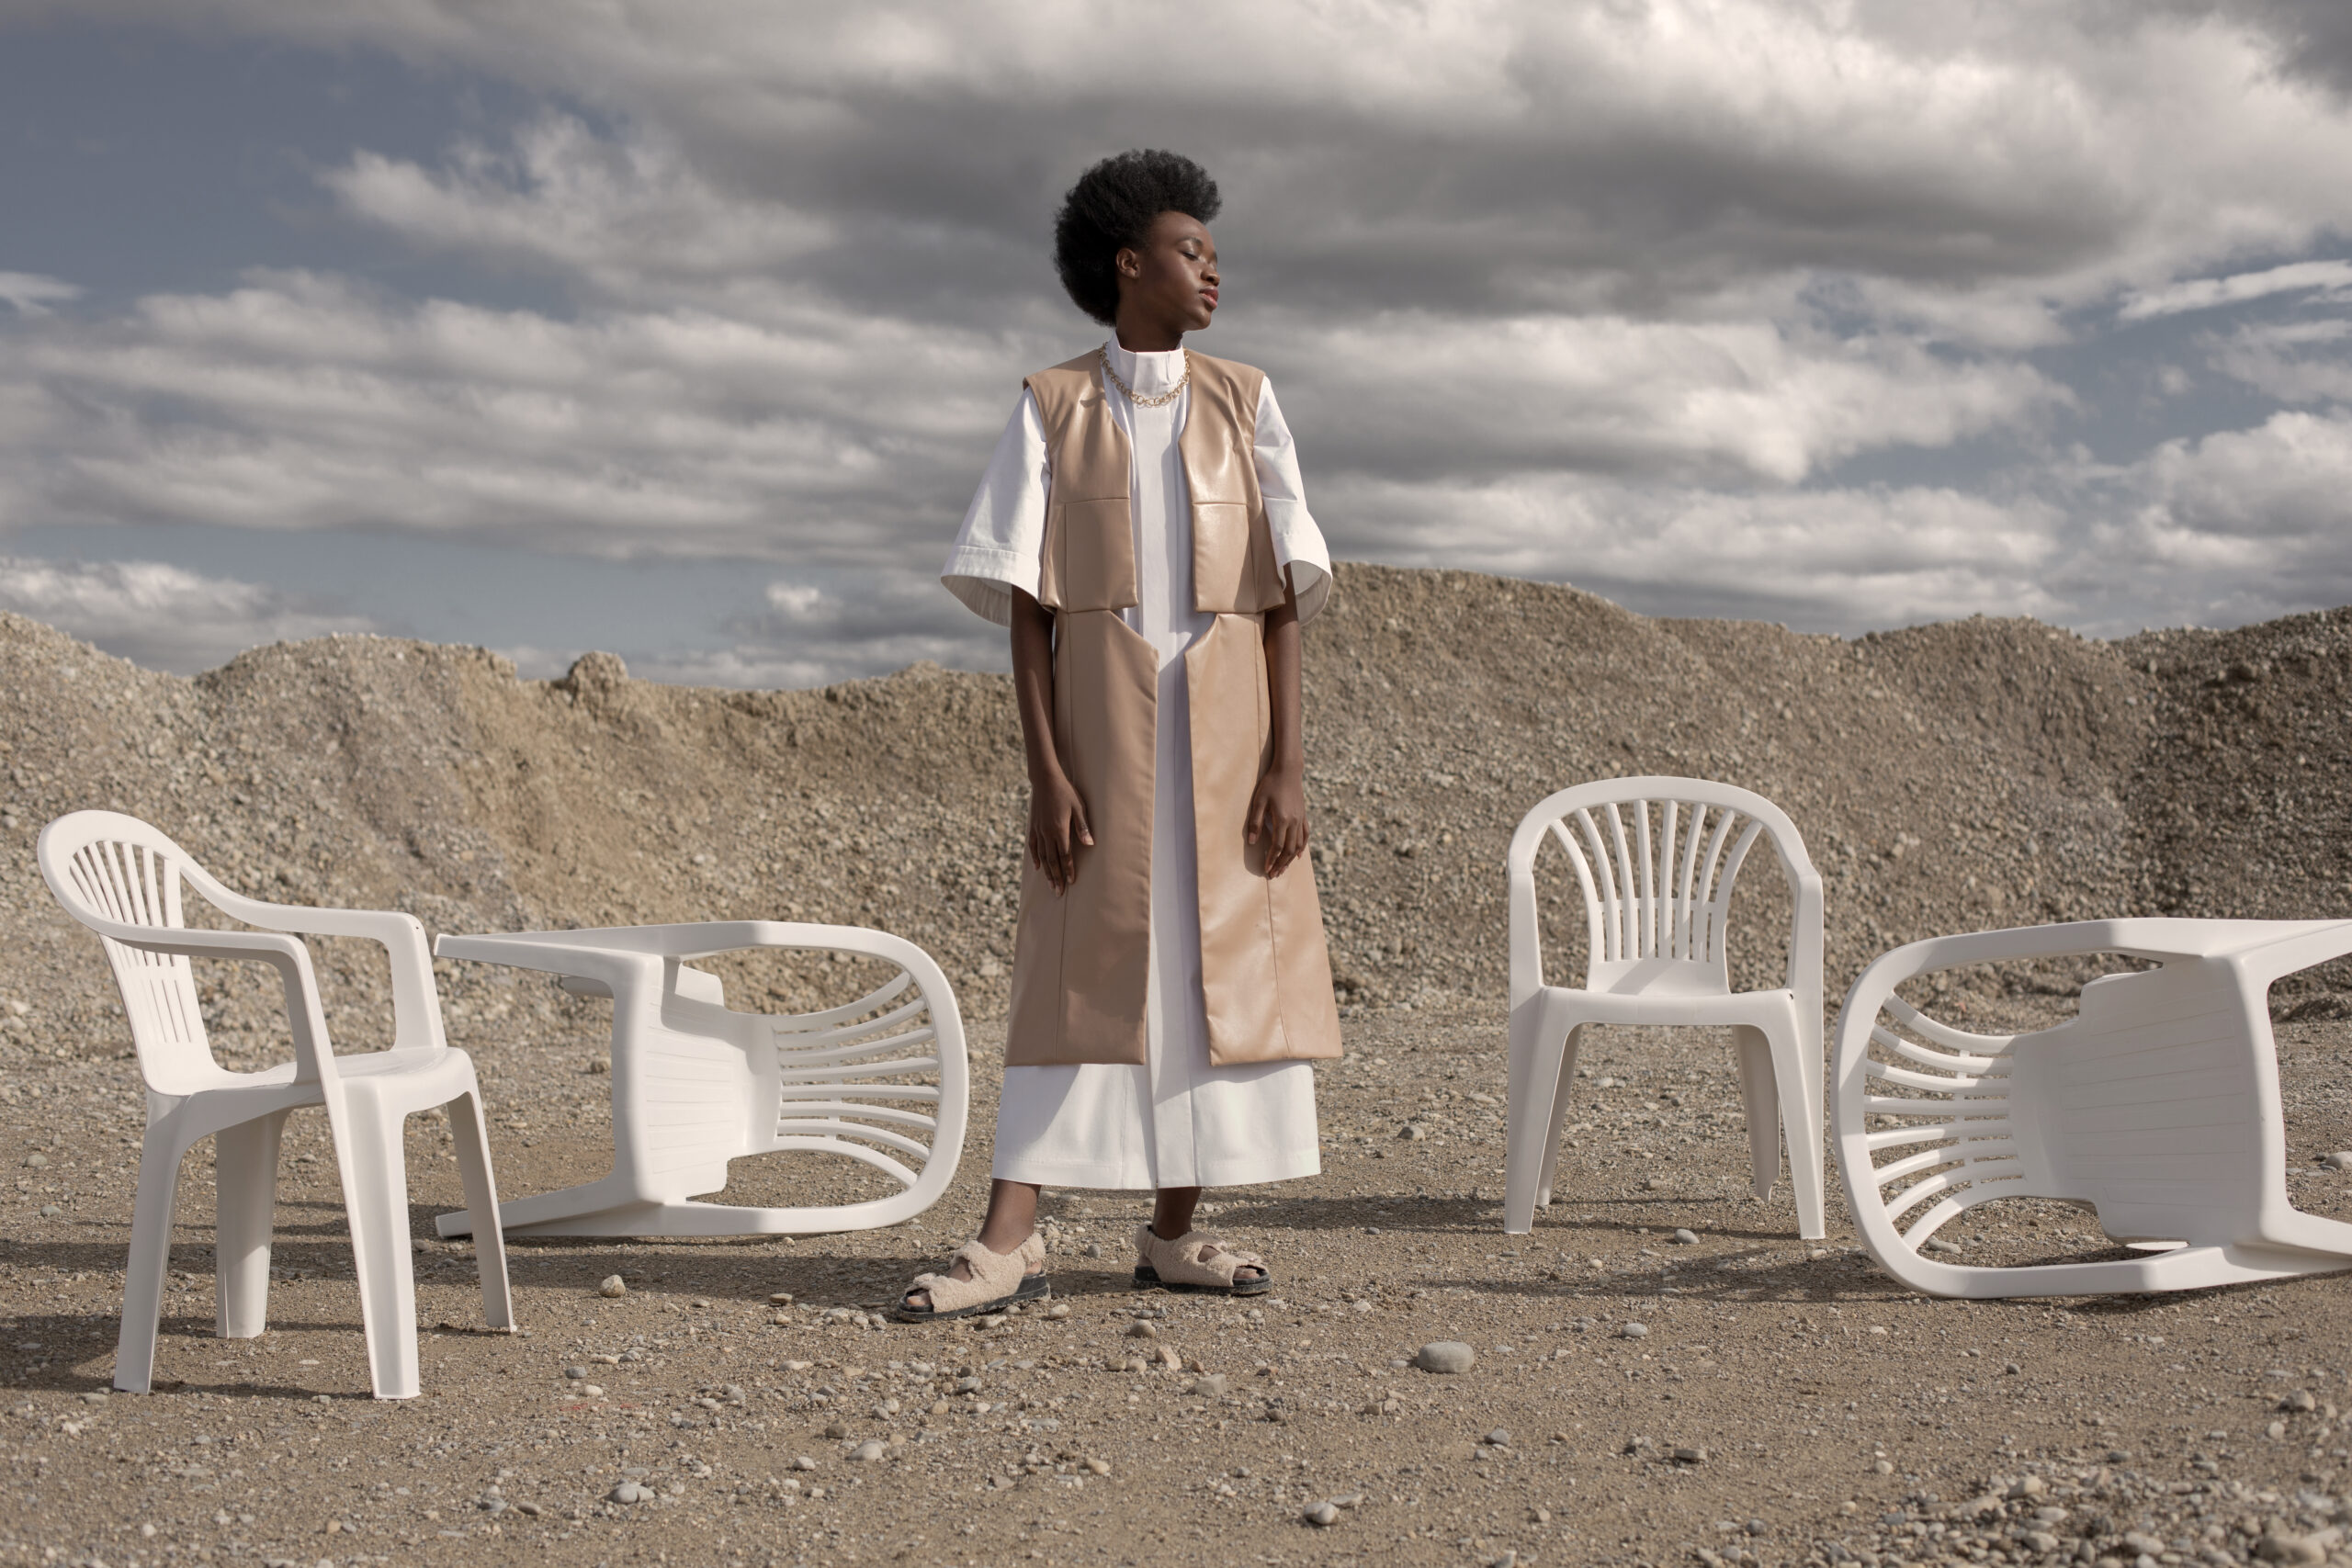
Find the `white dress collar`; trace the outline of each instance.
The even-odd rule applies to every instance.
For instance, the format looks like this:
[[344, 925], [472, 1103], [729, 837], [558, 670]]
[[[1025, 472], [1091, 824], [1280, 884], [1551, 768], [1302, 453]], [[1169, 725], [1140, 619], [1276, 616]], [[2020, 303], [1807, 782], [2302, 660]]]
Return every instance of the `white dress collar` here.
[[1174, 388], [1183, 377], [1187, 362], [1186, 352], [1181, 348], [1163, 352], [1138, 352], [1124, 349], [1114, 337], [1105, 344], [1107, 360], [1113, 369], [1138, 397], [1157, 397]]

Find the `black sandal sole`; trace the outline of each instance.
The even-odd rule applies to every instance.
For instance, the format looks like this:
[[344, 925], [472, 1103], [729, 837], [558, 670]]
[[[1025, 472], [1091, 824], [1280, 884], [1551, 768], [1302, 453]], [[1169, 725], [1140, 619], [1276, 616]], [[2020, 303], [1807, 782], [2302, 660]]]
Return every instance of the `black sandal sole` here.
[[1023, 1304], [1051, 1296], [1050, 1276], [1042, 1272], [1035, 1275], [1024, 1275], [1021, 1283], [1012, 1293], [967, 1307], [943, 1312], [933, 1309], [912, 1309], [901, 1303], [892, 1308], [888, 1314], [895, 1323], [914, 1324], [946, 1321], [1000, 1312], [1009, 1305]]
[[1225, 1295], [1231, 1297], [1249, 1297], [1270, 1293], [1272, 1287], [1271, 1275], [1263, 1275], [1253, 1280], [1240, 1280], [1229, 1287], [1224, 1287], [1162, 1281], [1152, 1265], [1140, 1263], [1136, 1266], [1133, 1278], [1138, 1287], [1161, 1289], [1175, 1293], [1201, 1293]]

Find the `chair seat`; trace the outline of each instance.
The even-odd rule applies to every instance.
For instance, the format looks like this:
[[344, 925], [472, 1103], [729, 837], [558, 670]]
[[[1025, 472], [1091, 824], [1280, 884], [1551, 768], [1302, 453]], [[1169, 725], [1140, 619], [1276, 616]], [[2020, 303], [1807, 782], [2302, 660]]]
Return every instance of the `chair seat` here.
[[[422, 1108], [443, 1103], [470, 1082], [469, 1062], [463, 1053], [446, 1048], [385, 1050], [336, 1056], [337, 1075], [347, 1087], [366, 1087], [386, 1100], [387, 1109]], [[318, 1081], [296, 1082], [298, 1065], [290, 1060], [256, 1072], [239, 1072], [222, 1068], [188, 1075], [188, 1081], [174, 1084], [171, 1090], [183, 1097], [198, 1093], [262, 1097], [279, 1106], [317, 1105], [323, 1100], [322, 1089]]]
[[1627, 1025], [1723, 1026], [1753, 1025], [1762, 1020], [1785, 1018], [1797, 1002], [1794, 992], [1790, 988], [1699, 995], [1659, 995], [1545, 986], [1537, 992], [1537, 1002], [1548, 1015], [1589, 1023]]

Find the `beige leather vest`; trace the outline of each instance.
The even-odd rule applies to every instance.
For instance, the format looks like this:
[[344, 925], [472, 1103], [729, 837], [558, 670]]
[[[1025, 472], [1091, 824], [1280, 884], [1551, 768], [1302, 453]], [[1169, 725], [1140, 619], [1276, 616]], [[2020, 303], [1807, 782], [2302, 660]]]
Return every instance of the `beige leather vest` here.
[[[1094, 354], [1028, 378], [1043, 417], [1052, 472], [1038, 599], [1056, 615], [1054, 731], [1058, 755], [1085, 807], [1095, 844], [1078, 850], [1076, 880], [1063, 895], [1024, 861], [1006, 1061], [1009, 1066], [1144, 1063], [1158, 692], [1156, 651], [1117, 613], [1138, 604], [1130, 495], [1130, 446], [1108, 403]], [[1275, 879], [1264, 875], [1263, 846], [1245, 843], [1243, 818], [1270, 756], [1271, 717], [1262, 616], [1285, 596], [1253, 464], [1254, 423], [1262, 376], [1251, 367], [1193, 354], [1187, 418], [1179, 444], [1193, 513], [1194, 609], [1217, 620], [1184, 655], [1189, 690], [1204, 986], [1213, 1066], [1339, 1056], [1340, 1028], [1311, 864], [1304, 856]]]

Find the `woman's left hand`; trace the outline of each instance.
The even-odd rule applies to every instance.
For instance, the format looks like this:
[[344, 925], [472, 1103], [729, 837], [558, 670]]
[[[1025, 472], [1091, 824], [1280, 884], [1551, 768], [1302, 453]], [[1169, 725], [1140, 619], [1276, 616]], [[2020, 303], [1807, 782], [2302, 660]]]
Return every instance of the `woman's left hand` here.
[[1309, 837], [1301, 772], [1278, 767], [1268, 770], [1261, 777], [1252, 795], [1245, 819], [1246, 842], [1254, 845], [1264, 840], [1266, 874], [1270, 878], [1279, 876], [1306, 848]]

